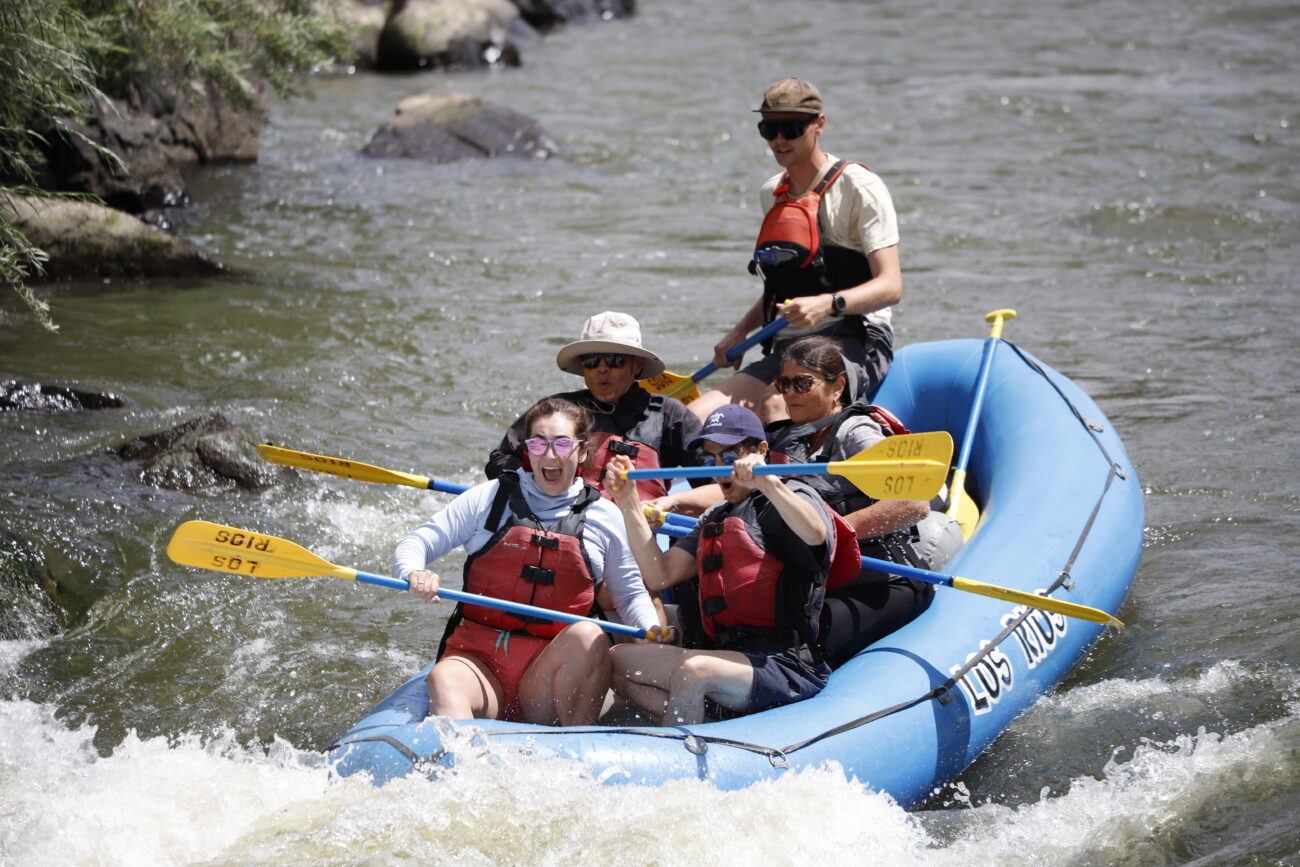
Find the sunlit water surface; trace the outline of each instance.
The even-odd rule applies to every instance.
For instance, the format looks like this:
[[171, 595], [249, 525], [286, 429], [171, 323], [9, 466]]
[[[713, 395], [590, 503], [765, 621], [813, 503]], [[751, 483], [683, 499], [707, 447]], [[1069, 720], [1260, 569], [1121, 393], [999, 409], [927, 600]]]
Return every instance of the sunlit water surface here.
[[[196, 206], [182, 233], [241, 274], [231, 279], [53, 287], [48, 293], [62, 331], [40, 334], [11, 299], [1, 300], [0, 369], [8, 377], [116, 392], [128, 406], [105, 412], [1, 415], [0, 522], [36, 543], [64, 590], [68, 621], [50, 638], [39, 608], [16, 607], [25, 638], [0, 643], [0, 863], [677, 863], [686, 858], [728, 863], [1296, 863], [1300, 849], [1300, 656], [1297, 590], [1297, 311], [1300, 13], [1268, 3], [855, 3], [700, 2], [648, 2], [633, 20], [570, 28], [530, 48], [524, 68], [479, 74], [316, 78], [312, 99], [274, 104], [257, 165], [211, 169], [191, 181]], [[329, 777], [322, 748], [431, 656], [442, 623], [400, 594], [328, 579], [266, 582], [197, 572], [171, 564], [161, 552], [174, 526], [192, 517], [248, 526], [293, 539], [337, 563], [383, 572], [400, 533], [441, 506], [441, 495], [316, 477], [262, 493], [186, 494], [145, 489], [107, 449], [215, 409], [283, 445], [471, 483], [502, 428], [536, 396], [575, 384], [550, 361], [594, 311], [628, 310], [673, 371], [693, 370], [758, 289], [742, 270], [757, 222], [756, 188], [773, 168], [749, 113], [767, 82], [790, 73], [818, 82], [829, 100], [828, 150], [868, 161], [889, 183], [900, 212], [907, 297], [895, 315], [900, 342], [983, 335], [988, 309], [1018, 309], [1005, 334], [1084, 386], [1119, 428], [1147, 489], [1146, 552], [1119, 630], [955, 782], [912, 813], [829, 767], [726, 794], [694, 782], [649, 789], [607, 787], [575, 768], [491, 751], [455, 777], [371, 785]], [[432, 165], [363, 159], [357, 152], [406, 94], [465, 91], [535, 116], [563, 146], [563, 160]]]

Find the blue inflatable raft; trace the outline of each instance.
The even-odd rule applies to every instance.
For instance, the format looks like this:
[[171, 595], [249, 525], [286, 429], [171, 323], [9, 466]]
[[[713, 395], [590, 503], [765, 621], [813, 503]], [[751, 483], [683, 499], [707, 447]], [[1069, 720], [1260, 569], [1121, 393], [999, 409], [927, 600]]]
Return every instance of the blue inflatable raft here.
[[[699, 778], [729, 790], [807, 767], [836, 762], [850, 776], [891, 795], [904, 806], [915, 806], [966, 768], [1014, 719], [1060, 682], [1104, 631], [1101, 625], [940, 587], [931, 606], [920, 618], [869, 647], [833, 673], [827, 687], [811, 700], [736, 719], [682, 727], [616, 727], [556, 728], [490, 720], [461, 723], [478, 731], [474, 741], [516, 745], [543, 759], [556, 756], [577, 760], [606, 782], [654, 785], [677, 778]], [[1073, 383], [1009, 343], [994, 354], [965, 485], [981, 505], [981, 520], [973, 536], [942, 571], [1117, 612], [1136, 572], [1143, 541], [1143, 505], [1138, 478], [1117, 435], [1095, 403]], [[429, 720], [423, 671], [394, 692], [331, 747], [338, 774], [369, 773], [377, 785], [405, 774], [443, 772], [456, 767], [456, 750], [438, 735], [446, 721]], [[960, 448], [980, 368], [983, 341], [955, 340], [911, 345], [901, 350], [874, 400], [895, 412], [913, 431], [948, 430]]]

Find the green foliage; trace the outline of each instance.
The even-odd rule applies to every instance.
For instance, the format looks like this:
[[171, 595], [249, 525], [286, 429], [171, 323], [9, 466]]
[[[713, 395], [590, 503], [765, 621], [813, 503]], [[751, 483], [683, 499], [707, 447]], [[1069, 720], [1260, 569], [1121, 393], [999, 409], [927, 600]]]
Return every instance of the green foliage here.
[[98, 40], [83, 17], [61, 0], [10, 0], [0, 5], [0, 79], [7, 84], [0, 92], [0, 279], [21, 296], [44, 327], [54, 330], [46, 304], [35, 297], [24, 281], [43, 272], [44, 253], [30, 243], [9, 218], [7, 204], [11, 196], [34, 192], [26, 187], [34, 181], [33, 153], [39, 137], [30, 127], [34, 119], [79, 117], [83, 111], [84, 100], [97, 96], [93, 74], [84, 57], [85, 48]]
[[255, 90], [253, 76], [263, 79], [281, 93], [293, 92], [294, 74], [348, 51], [343, 31], [333, 16], [321, 12], [312, 0], [65, 0], [85, 17], [98, 37], [87, 53], [103, 89], [116, 96], [159, 82], [195, 82], [205, 79], [213, 81], [229, 97], [245, 107], [251, 106]]
[[[25, 281], [43, 272], [44, 253], [30, 243], [9, 216], [7, 202], [14, 194], [54, 196], [58, 192], [33, 190], [40, 136], [32, 126], [41, 119], [74, 136], [61, 122], [83, 118], [91, 102], [173, 83], [190, 84], [189, 98], [203, 99], [202, 81], [210, 81], [239, 105], [251, 107], [259, 78], [283, 94], [292, 92], [296, 73], [347, 53], [346, 40], [338, 21], [311, 0], [0, 0], [0, 123], [0, 280], [21, 295], [44, 326], [53, 330], [46, 305], [33, 296]], [[117, 157], [88, 142], [113, 162]]]

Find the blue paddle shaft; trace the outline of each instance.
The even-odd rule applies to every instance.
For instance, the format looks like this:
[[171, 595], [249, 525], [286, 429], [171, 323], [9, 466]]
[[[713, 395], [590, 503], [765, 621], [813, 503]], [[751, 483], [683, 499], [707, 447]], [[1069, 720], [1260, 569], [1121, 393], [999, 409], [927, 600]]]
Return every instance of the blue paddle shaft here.
[[[627, 478], [631, 480], [641, 479], [696, 478], [718, 478], [731, 475], [734, 469], [727, 465], [705, 465], [707, 466], [635, 469], [628, 471]], [[756, 475], [798, 475], [827, 474], [829, 464], [824, 462], [816, 463], [758, 465], [753, 468]]]
[[[467, 486], [449, 482], [444, 482], [429, 478], [426, 485], [427, 488], [434, 491], [456, 495], [462, 494], [470, 488]], [[405, 587], [399, 587], [396, 589], [405, 589]], [[386, 586], [397, 586], [395, 585], [383, 585]]]
[[[516, 615], [538, 618], [565, 623], [590, 622], [607, 631], [639, 638], [645, 638], [645, 630], [631, 626], [582, 616], [446, 588], [440, 588], [438, 594], [440, 598], [492, 608]], [[358, 571], [355, 578], [359, 582], [404, 591], [409, 590], [409, 582], [388, 576]]]
[[[874, 569], [888, 574], [899, 575], [928, 583], [945, 586], [952, 586], [954, 580], [949, 576], [902, 564], [870, 557], [862, 556], [861, 561], [863, 567]], [[699, 521], [689, 516], [669, 514], [668, 518], [672, 523], [665, 523], [658, 531], [659, 533], [680, 538], [688, 535], [691, 531], [686, 525], [694, 525]]]
[[428, 478], [426, 487], [433, 491], [458, 495], [469, 490], [469, 486], [461, 485], [454, 483], [440, 481], [430, 478]]
[[[787, 326], [790, 322], [783, 316], [778, 316], [777, 318], [727, 351], [724, 357], [730, 362], [758, 343], [762, 342]], [[691, 380], [697, 383], [716, 371], [719, 367], [714, 363], [710, 362], [691, 375]]]
[[999, 338], [989, 337], [985, 342], [974, 395], [959, 455], [954, 469], [959, 472], [965, 472], [968, 463], [988, 382], [991, 363]]

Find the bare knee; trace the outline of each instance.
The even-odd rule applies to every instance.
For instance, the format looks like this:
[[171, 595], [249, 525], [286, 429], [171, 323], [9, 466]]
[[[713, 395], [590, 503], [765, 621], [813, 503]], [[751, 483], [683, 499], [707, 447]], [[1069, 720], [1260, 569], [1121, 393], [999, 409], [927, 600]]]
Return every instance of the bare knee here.
[[434, 715], [463, 719], [495, 715], [500, 702], [500, 688], [478, 663], [467, 658], [453, 655], [445, 658], [431, 669], [425, 681], [429, 696], [429, 712]]
[[587, 622], [580, 622], [569, 626], [565, 631], [568, 639], [585, 652], [606, 654], [610, 646], [609, 640], [605, 631], [595, 624]]
[[459, 719], [472, 717], [471, 707], [473, 703], [463, 695], [463, 677], [441, 665], [435, 665], [426, 678], [426, 684], [429, 697], [429, 711], [431, 715], [446, 716]]
[[767, 392], [761, 397], [755, 410], [764, 424], [769, 424], [789, 417], [786, 405], [783, 396], [770, 387]]

